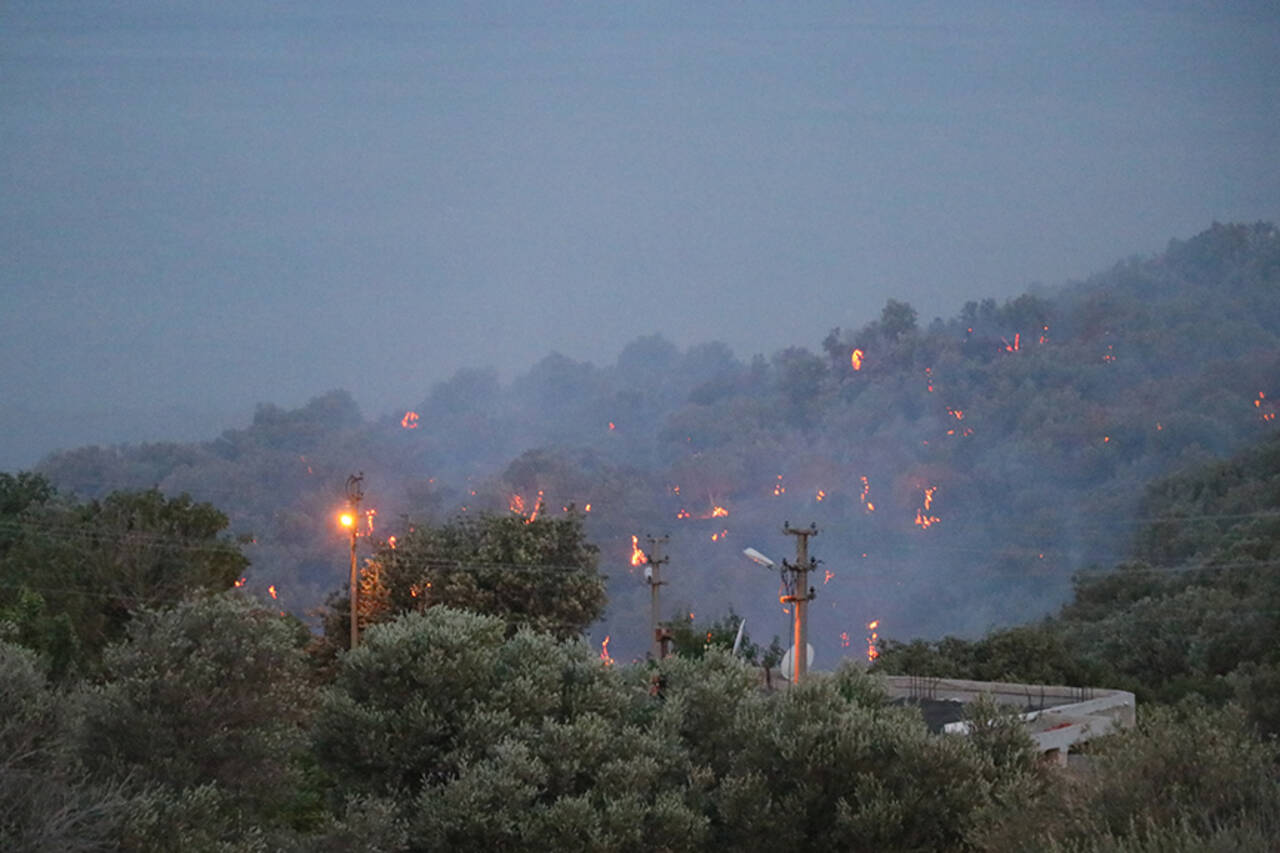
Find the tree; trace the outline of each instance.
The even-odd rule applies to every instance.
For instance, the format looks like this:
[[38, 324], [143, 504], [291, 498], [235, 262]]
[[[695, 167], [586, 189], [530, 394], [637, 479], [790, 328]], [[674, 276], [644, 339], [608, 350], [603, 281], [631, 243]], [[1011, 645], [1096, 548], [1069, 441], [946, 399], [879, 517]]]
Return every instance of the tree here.
[[76, 698], [78, 718], [74, 736], [78, 756], [97, 778], [130, 785], [142, 799], [132, 832], [164, 834], [164, 828], [150, 825], [146, 815], [160, 813], [187, 815], [194, 825], [216, 820], [262, 827], [279, 820], [297, 793], [299, 753], [306, 741], [303, 724], [313, 703], [302, 646], [307, 634], [296, 621], [264, 609], [236, 592], [187, 600], [167, 610], [142, 610], [128, 627], [128, 639], [105, 650], [105, 684], [85, 686]]
[[62, 677], [79, 668], [95, 669], [105, 645], [122, 637], [133, 609], [173, 605], [194, 590], [220, 591], [231, 587], [249, 563], [236, 544], [221, 537], [228, 518], [210, 504], [193, 502], [186, 494], [168, 499], [156, 489], [138, 492], [113, 492], [101, 500], [82, 503], [59, 496], [38, 476], [9, 477], [0, 483], [0, 503], [6, 511], [0, 519], [0, 611], [18, 625], [15, 639], [47, 656], [55, 676]]
[[[444, 525], [415, 527], [401, 539], [379, 548], [361, 570], [360, 618], [364, 626], [387, 621], [398, 615], [442, 605], [497, 616], [506, 622], [508, 634], [523, 625], [564, 638], [576, 636], [601, 616], [605, 602], [604, 578], [596, 570], [598, 549], [584, 538], [583, 516], [576, 512], [548, 518], [540, 509], [537, 517], [481, 515], [458, 518]], [[344, 618], [350, 607], [342, 598], [334, 598], [326, 620], [326, 635], [336, 639], [349, 635]]]
[[917, 329], [917, 312], [910, 304], [893, 299], [889, 299], [882, 310], [880, 325], [881, 330], [889, 340], [896, 341], [904, 335], [913, 332]]

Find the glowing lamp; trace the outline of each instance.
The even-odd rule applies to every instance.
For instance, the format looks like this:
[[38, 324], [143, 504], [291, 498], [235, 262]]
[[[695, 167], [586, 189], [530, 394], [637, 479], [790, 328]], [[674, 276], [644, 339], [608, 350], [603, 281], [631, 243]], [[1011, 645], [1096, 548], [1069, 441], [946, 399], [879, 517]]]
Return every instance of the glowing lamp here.
[[355, 523], [355, 519], [353, 515], [349, 513], [344, 513], [340, 515], [339, 520], [343, 527], [351, 528]]

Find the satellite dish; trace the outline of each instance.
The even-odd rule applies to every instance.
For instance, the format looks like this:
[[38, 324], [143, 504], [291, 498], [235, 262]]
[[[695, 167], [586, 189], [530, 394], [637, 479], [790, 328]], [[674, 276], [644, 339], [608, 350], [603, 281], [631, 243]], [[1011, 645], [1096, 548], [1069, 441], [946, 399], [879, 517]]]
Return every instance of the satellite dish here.
[[[780, 664], [780, 671], [784, 673], [789, 672], [793, 670], [793, 652], [795, 647], [793, 645], [785, 654]], [[807, 652], [806, 657], [806, 668], [811, 668], [814, 657], [814, 650], [811, 644], [806, 643]]]

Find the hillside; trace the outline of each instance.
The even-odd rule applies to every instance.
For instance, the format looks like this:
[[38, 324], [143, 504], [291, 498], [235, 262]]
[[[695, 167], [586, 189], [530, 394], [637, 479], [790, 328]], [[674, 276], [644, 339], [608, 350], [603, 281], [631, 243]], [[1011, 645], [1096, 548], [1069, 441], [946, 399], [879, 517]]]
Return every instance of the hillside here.
[[261, 404], [251, 424], [204, 443], [84, 448], [54, 455], [38, 466], [59, 487], [92, 498], [120, 488], [153, 487], [213, 502], [230, 516], [234, 530], [252, 535], [250, 585], [277, 587], [283, 605], [302, 613], [340, 586], [345, 575], [345, 538], [334, 522], [347, 474], [364, 471], [372, 537], [382, 540], [417, 522], [441, 521], [460, 513], [532, 511], [542, 495], [546, 513], [581, 508], [609, 579], [609, 611], [592, 633], [622, 659], [644, 653], [649, 592], [630, 564], [633, 535], [670, 533], [667, 609], [714, 616], [734, 607], [760, 638], [785, 629], [772, 576], [739, 555], [748, 544], [777, 558], [789, 555], [780, 525], [817, 523], [822, 532], [811, 548], [822, 564], [810, 635], [824, 668], [861, 649], [865, 623], [879, 618], [882, 633], [898, 636], [968, 635], [1041, 616], [1067, 600], [1075, 571], [1120, 561], [1141, 526], [1143, 490], [1152, 479], [1218, 459], [1277, 431], [1275, 377], [1280, 376], [1280, 234], [1272, 225], [1218, 225], [1151, 258], [1129, 260], [1084, 280], [1004, 302], [970, 301], [953, 317], [921, 325], [910, 306], [890, 299], [880, 318], [854, 329], [835, 328], [813, 349], [798, 347], [744, 361], [716, 342], [680, 350], [659, 336], [639, 337], [603, 368], [552, 353], [506, 386], [487, 370], [463, 370], [403, 410], [368, 421], [344, 392], [335, 390], [292, 412]]

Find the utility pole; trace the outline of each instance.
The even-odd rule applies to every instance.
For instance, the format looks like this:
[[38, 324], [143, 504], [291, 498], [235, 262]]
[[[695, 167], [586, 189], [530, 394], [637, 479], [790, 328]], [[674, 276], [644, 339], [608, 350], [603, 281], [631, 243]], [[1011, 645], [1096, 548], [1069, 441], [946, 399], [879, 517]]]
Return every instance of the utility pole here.
[[817, 564], [808, 557], [808, 538], [818, 534], [818, 530], [813, 522], [808, 528], [793, 528], [785, 521], [783, 532], [796, 537], [796, 561], [793, 565], [783, 560], [783, 570], [792, 574], [790, 594], [780, 598], [783, 603], [791, 603], [793, 607], [793, 645], [792, 652], [793, 674], [792, 683], [798, 685], [807, 672], [807, 604], [816, 597], [815, 591], [808, 583], [808, 574]]
[[647, 536], [648, 548], [646, 555], [646, 581], [651, 587], [651, 619], [652, 655], [655, 660], [662, 660], [665, 656], [665, 644], [670, 635], [660, 628], [660, 618], [659, 589], [664, 583], [660, 577], [661, 566], [669, 561], [668, 557], [659, 556], [660, 549], [669, 541], [669, 537], [665, 535], [659, 539]]
[[363, 472], [348, 477], [346, 484], [346, 495], [348, 503], [348, 516], [344, 517], [344, 522], [349, 518], [350, 540], [350, 576], [349, 580], [350, 614], [350, 647], [353, 651], [357, 647], [359, 635], [357, 598], [358, 590], [357, 555], [356, 553], [359, 515], [359, 505], [364, 495], [362, 486]]

